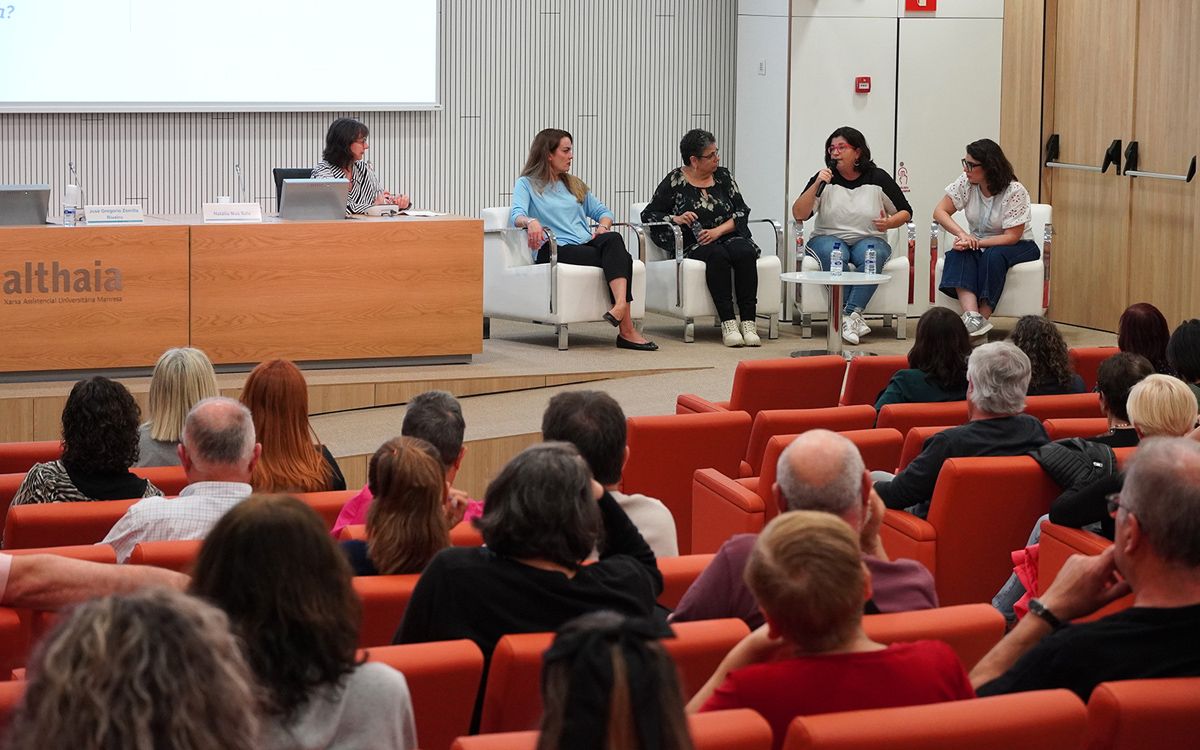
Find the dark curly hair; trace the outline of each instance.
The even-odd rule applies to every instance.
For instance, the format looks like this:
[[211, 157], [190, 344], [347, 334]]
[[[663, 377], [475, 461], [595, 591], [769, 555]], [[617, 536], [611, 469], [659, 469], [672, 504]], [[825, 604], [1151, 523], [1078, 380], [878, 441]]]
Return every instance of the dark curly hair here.
[[1143, 302], [1130, 305], [1121, 315], [1118, 325], [1118, 346], [1121, 351], [1139, 354], [1148, 359], [1154, 367], [1156, 372], [1170, 375], [1170, 369], [1167, 363], [1166, 350], [1170, 334], [1168, 323], [1162, 313], [1152, 304]]
[[679, 144], [680, 155], [684, 166], [690, 166], [690, 157], [701, 158], [706, 147], [716, 142], [715, 136], [711, 132], [696, 128], [688, 131], [682, 138]]
[[909, 366], [923, 371], [931, 381], [947, 390], [966, 389], [967, 362], [972, 349], [969, 336], [959, 316], [949, 309], [942, 307], [932, 307], [921, 316], [917, 324], [915, 342], [908, 355]]
[[1061, 334], [1053, 323], [1042, 316], [1027, 315], [1020, 318], [1010, 334], [1009, 340], [1028, 356], [1031, 366], [1030, 390], [1049, 384], [1070, 385], [1075, 374], [1070, 364], [1067, 345]]
[[323, 159], [334, 166], [344, 169], [350, 166], [353, 161], [353, 157], [350, 151], [350, 146], [360, 138], [366, 138], [369, 134], [369, 129], [364, 123], [352, 118], [339, 118], [330, 125], [326, 135], [326, 144], [322, 154]]
[[1200, 383], [1200, 319], [1193, 318], [1185, 321], [1179, 325], [1171, 335], [1166, 348], [1166, 354], [1169, 365], [1176, 375], [1186, 382], [1194, 384]]
[[860, 174], [876, 167], [875, 163], [872, 158], [870, 149], [866, 142], [865, 137], [859, 130], [849, 126], [843, 126], [838, 128], [829, 135], [825, 142], [825, 157], [828, 158], [829, 148], [834, 138], [840, 137], [844, 140], [853, 148], [860, 150], [859, 158], [855, 165]]
[[296, 498], [284, 495], [253, 495], [230, 509], [207, 535], [195, 565], [191, 591], [223, 609], [244, 644], [246, 659], [268, 695], [267, 710], [290, 721], [318, 688], [339, 683], [357, 666], [356, 651], [362, 606], [352, 588], [350, 567], [317, 512]]
[[965, 146], [967, 154], [982, 164], [986, 180], [988, 191], [993, 195], [999, 195], [1013, 182], [1017, 180], [1013, 167], [998, 144], [990, 139], [980, 139]]
[[62, 464], [70, 471], [85, 475], [98, 475], [124, 472], [139, 459], [138, 427], [140, 418], [140, 409], [130, 393], [122, 384], [101, 376], [97, 376], [76, 382], [70, 393], [62, 413]]

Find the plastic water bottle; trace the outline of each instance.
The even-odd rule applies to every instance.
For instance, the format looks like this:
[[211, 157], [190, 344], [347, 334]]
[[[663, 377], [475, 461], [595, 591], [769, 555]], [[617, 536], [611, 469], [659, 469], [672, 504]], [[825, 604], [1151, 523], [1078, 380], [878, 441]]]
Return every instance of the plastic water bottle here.
[[700, 243], [700, 234], [704, 229], [699, 221], [693, 221], [689, 226], [694, 236], [696, 244], [699, 245]]
[[865, 261], [864, 265], [865, 273], [875, 275], [877, 271], [877, 257], [874, 243], [868, 243], [867, 249], [865, 255]]
[[840, 242], [835, 242], [830, 257], [830, 272], [832, 277], [840, 277], [843, 272], [843, 263], [842, 246]]
[[64, 202], [62, 208], [62, 225], [65, 227], [74, 227], [77, 223], [77, 210], [75, 205]]

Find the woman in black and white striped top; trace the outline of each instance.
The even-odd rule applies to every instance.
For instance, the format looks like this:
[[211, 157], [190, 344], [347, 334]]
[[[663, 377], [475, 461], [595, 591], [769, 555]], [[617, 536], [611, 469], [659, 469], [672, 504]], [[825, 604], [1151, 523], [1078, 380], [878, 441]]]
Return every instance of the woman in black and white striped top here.
[[394, 205], [403, 210], [411, 208], [411, 201], [405, 193], [395, 195], [381, 189], [373, 169], [363, 157], [369, 146], [367, 142], [369, 130], [365, 124], [352, 118], [339, 118], [330, 125], [326, 137], [326, 142], [321, 161], [312, 169], [311, 178], [349, 179], [351, 184], [347, 200], [347, 208], [351, 213], [362, 214], [373, 205]]

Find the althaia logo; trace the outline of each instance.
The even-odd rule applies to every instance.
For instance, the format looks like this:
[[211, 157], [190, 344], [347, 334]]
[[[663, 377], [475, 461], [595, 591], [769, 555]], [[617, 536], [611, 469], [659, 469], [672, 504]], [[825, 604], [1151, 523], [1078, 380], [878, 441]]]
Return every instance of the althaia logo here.
[[63, 267], [57, 260], [51, 263], [26, 261], [22, 270], [4, 270], [3, 295], [69, 293], [119, 292], [123, 289], [122, 273], [119, 268], [103, 268], [101, 260], [95, 260], [92, 268], [77, 268]]

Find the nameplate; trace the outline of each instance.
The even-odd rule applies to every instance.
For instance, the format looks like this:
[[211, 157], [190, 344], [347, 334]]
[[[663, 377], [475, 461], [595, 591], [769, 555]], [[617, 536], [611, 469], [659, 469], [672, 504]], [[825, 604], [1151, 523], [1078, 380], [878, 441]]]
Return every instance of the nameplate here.
[[255, 201], [245, 203], [203, 203], [203, 222], [208, 223], [262, 223], [261, 205]]
[[144, 223], [144, 213], [142, 207], [138, 204], [85, 205], [84, 212], [86, 223], [90, 225]]

